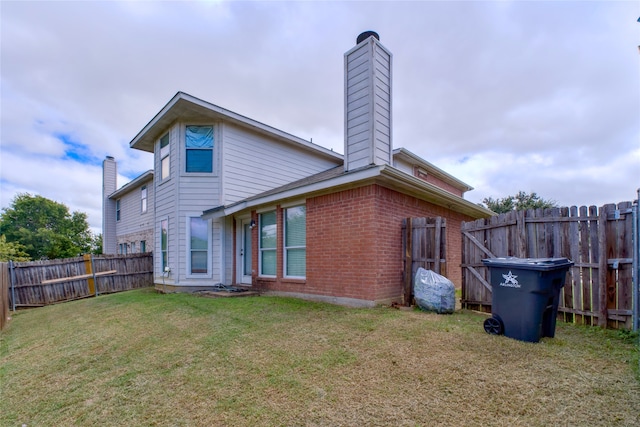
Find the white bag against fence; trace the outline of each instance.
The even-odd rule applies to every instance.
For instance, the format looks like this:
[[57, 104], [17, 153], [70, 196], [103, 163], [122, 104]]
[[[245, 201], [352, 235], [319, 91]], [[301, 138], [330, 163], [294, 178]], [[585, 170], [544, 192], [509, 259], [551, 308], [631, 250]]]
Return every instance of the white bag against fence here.
[[434, 272], [423, 268], [419, 268], [416, 273], [414, 280], [414, 297], [417, 304], [421, 309], [428, 311], [433, 311], [442, 314], [452, 314], [455, 310], [455, 288], [453, 284], [449, 279]]

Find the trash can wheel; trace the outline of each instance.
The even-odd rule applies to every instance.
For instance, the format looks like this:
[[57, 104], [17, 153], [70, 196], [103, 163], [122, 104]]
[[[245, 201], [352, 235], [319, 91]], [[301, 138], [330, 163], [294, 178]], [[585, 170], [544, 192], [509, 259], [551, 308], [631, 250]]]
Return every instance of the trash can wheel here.
[[484, 328], [487, 333], [495, 335], [501, 335], [504, 333], [504, 329], [502, 321], [496, 317], [492, 317], [484, 320]]

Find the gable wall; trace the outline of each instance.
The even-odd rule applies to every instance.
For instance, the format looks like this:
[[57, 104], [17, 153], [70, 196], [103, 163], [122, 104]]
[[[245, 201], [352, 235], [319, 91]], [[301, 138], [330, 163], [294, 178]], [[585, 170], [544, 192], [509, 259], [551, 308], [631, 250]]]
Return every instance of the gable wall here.
[[[149, 252], [153, 251], [154, 243], [153, 238], [154, 216], [154, 188], [153, 181], [151, 180], [140, 184], [119, 198], [120, 202], [120, 221], [116, 221], [116, 250], [118, 250], [118, 245], [122, 243], [128, 245], [127, 253], [131, 252], [131, 243], [135, 243], [136, 247], [135, 253], [140, 251], [140, 241], [145, 239], [147, 247], [145, 251]], [[147, 185], [147, 211], [142, 214], [141, 195], [141, 187]]]
[[230, 204], [254, 195], [329, 169], [338, 165], [341, 161], [334, 159], [327, 159], [276, 140], [267, 138], [259, 134], [225, 122], [222, 133], [223, 145], [223, 176], [224, 196], [221, 204]]

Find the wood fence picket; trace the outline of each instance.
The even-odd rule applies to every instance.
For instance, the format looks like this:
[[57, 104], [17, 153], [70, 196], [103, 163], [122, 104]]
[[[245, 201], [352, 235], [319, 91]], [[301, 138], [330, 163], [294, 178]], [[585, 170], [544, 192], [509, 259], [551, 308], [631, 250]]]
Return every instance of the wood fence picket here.
[[570, 270], [561, 295], [559, 314], [566, 321], [606, 327], [631, 329], [633, 320], [632, 306], [633, 294], [633, 206], [629, 201], [616, 204], [608, 204], [599, 209], [595, 206], [543, 209], [511, 212], [462, 224], [462, 307], [487, 312], [491, 311], [491, 288], [487, 269], [481, 259], [497, 257], [542, 258], [566, 257], [575, 263]]

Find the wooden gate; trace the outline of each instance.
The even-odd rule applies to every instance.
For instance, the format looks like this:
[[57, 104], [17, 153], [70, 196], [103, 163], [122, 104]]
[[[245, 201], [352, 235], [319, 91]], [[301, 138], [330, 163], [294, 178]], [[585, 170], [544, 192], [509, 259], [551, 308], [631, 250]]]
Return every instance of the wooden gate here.
[[419, 267], [436, 272], [441, 275], [446, 275], [446, 219], [439, 217], [434, 218], [408, 218], [403, 220], [402, 227], [403, 260], [404, 266], [403, 278], [404, 286], [404, 304], [408, 306], [412, 304], [413, 298], [413, 279]]
[[612, 328], [632, 329], [633, 273], [633, 206], [630, 202], [610, 204], [598, 209], [594, 206], [517, 211], [462, 224], [462, 307], [490, 313], [492, 291], [487, 269], [481, 261], [485, 258], [514, 256], [524, 258], [566, 257], [575, 263], [569, 272], [561, 296], [559, 315], [566, 321]]

